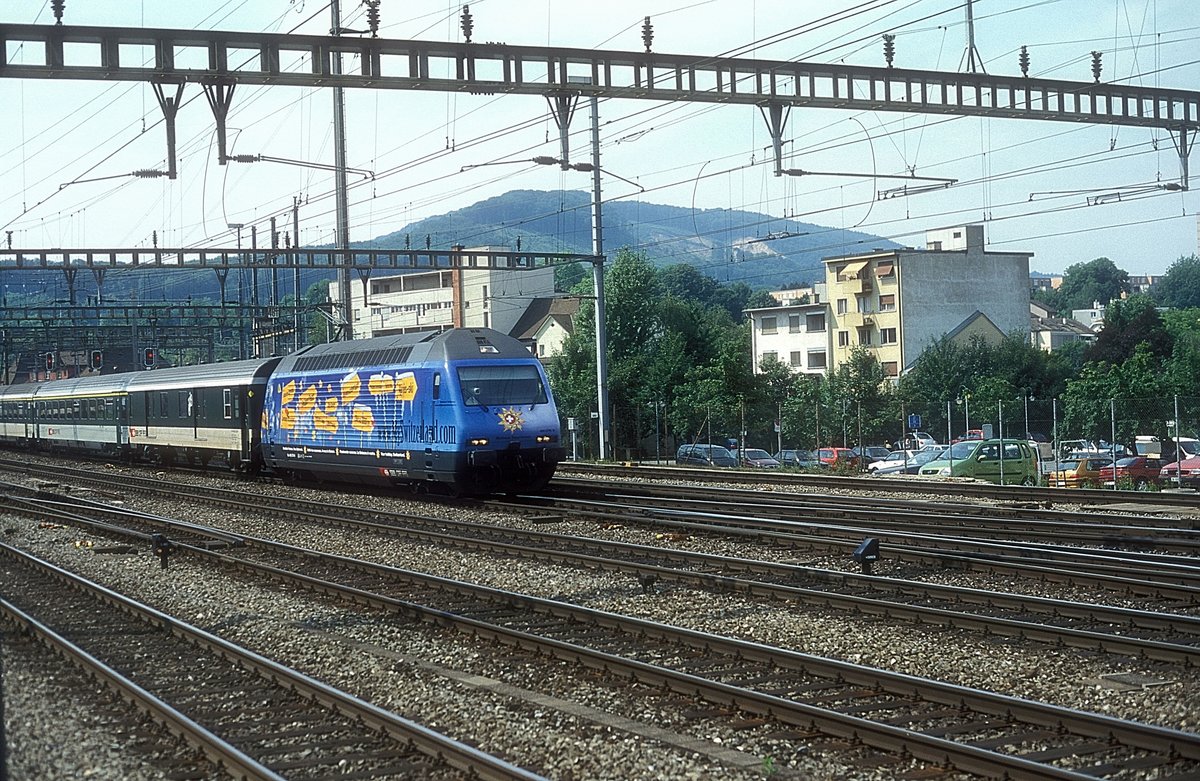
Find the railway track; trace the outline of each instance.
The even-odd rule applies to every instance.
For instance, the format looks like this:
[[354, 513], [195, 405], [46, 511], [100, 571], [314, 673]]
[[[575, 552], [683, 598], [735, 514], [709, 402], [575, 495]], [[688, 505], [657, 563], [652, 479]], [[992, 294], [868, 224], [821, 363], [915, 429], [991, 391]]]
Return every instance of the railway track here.
[[449, 778], [535, 779], [540, 777], [346, 694], [302, 674], [0, 542], [0, 558], [10, 598], [0, 599], [0, 613], [5, 621], [17, 626], [102, 682], [185, 740], [235, 777], [276, 781], [353, 774], [374, 778]]
[[359, 604], [393, 611], [517, 648], [528, 649], [756, 714], [767, 714], [797, 728], [860, 741], [867, 745], [986, 776], [1067, 779], [1117, 777], [1131, 766], [1152, 767], [1163, 777], [1200, 772], [1200, 735], [1101, 716], [802, 654], [782, 649], [362, 561], [247, 537], [243, 546], [216, 551], [180, 544], [187, 555], [234, 568], [245, 574], [329, 594]]
[[561, 462], [558, 468], [558, 479], [573, 475], [619, 481], [642, 479], [692, 483], [715, 482], [730, 485], [773, 485], [828, 490], [855, 490], [876, 493], [937, 495], [949, 497], [1020, 502], [1025, 501], [1096, 505], [1126, 504], [1132, 506], [1166, 506], [1192, 511], [1200, 511], [1200, 494], [1192, 490], [1145, 492], [1140, 491], [1009, 486], [957, 479], [896, 478], [800, 473], [782, 470], [709, 469], [643, 464], [600, 464], [577, 462]]
[[[671, 548], [623, 543], [416, 516], [385, 515], [344, 506], [331, 514], [323, 504], [260, 494], [190, 490], [141, 477], [140, 488], [163, 496], [183, 494], [188, 500], [216, 504], [239, 513], [270, 513], [282, 520], [348, 528], [444, 546], [628, 573], [633, 577], [784, 600], [810, 607], [840, 610], [984, 633], [1194, 665], [1200, 664], [1200, 617], [1186, 614], [1200, 609], [1200, 589], [1178, 588], [1169, 597], [1160, 585], [1146, 604], [1154, 609], [1133, 609], [863, 575], [769, 561], [719, 556]], [[156, 535], [164, 534], [212, 549], [240, 543], [242, 538], [176, 521], [140, 516], [147, 529], [139, 534], [142, 545], [154, 546]], [[24, 502], [10, 498], [13, 508], [51, 520], [70, 521], [78, 518], [53, 501]], [[87, 513], [127, 525], [138, 518], [127, 511], [89, 503]], [[93, 520], [98, 531], [118, 528]]]

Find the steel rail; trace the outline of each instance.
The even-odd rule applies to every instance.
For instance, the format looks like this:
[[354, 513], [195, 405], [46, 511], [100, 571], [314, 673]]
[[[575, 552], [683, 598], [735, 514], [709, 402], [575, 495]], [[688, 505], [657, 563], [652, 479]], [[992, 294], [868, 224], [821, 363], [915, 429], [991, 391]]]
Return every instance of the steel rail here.
[[904, 751], [928, 761], [951, 762], [961, 769], [989, 774], [1002, 767], [1010, 778], [1082, 778], [1080, 774], [926, 735], [724, 683], [569, 644], [564, 646], [492, 623], [478, 624], [461, 604], [448, 609], [421, 605], [360, 588], [349, 587], [274, 565], [252, 562], [243, 556], [260, 549], [294, 558], [304, 567], [323, 561], [332, 574], [362, 571], [406, 595], [414, 585], [487, 603], [494, 622], [496, 609], [526, 611], [559, 618], [568, 624], [610, 629], [630, 638], [654, 638], [673, 643], [680, 642], [705, 655], [717, 652], [742, 662], [757, 661], [785, 669], [802, 670], [836, 681], [901, 696], [914, 696], [954, 708], [966, 707], [985, 713], [1105, 741], [1117, 739], [1140, 749], [1200, 762], [1200, 735], [1063, 708], [965, 687], [813, 656], [747, 641], [615, 614], [574, 605], [291, 546], [247, 536], [247, 546], [236, 553], [195, 549], [199, 554], [259, 575], [265, 574], [365, 604], [400, 608], [443, 625], [466, 626], [523, 647], [559, 648], [578, 661], [624, 670], [636, 679], [703, 696], [799, 724], [811, 724], [817, 717], [840, 737], [856, 736], [870, 745]]
[[[499, 781], [541, 781], [544, 777], [518, 767], [340, 690], [147, 605], [142, 604], [113, 590], [4, 543], [0, 542], [0, 553], [26, 566], [32, 567], [77, 590], [171, 633], [236, 665], [251, 671], [333, 712], [355, 720], [367, 728], [417, 750], [427, 756], [483, 778]], [[184, 545], [194, 553], [207, 551], [202, 547]]]
[[1083, 504], [1110, 504], [1115, 502], [1137, 504], [1172, 506], [1192, 510], [1200, 510], [1200, 492], [1149, 492], [1092, 489], [1008, 486], [950, 478], [946, 479], [866, 477], [794, 473], [778, 470], [712, 469], [651, 465], [586, 464], [579, 462], [562, 462], [558, 469], [559, 475], [576, 474], [624, 479], [630, 478], [683, 480], [690, 482], [715, 481], [728, 484], [776, 484], [837, 489], [929, 494], [1015, 501], [1056, 502]]
[[116, 692], [121, 698], [197, 750], [228, 773], [242, 779], [264, 781], [287, 781], [279, 775], [162, 700], [7, 600], [0, 596], [0, 618], [18, 626], [41, 644], [86, 673], [107, 688]]
[[[1064, 600], [927, 583], [632, 544], [607, 542], [563, 535], [506, 530], [526, 538], [525, 544], [463, 537], [458, 534], [407, 528], [388, 523], [331, 516], [322, 509], [300, 510], [290, 503], [285, 511], [248, 498], [244, 501], [222, 501], [218, 504], [237, 510], [282, 512], [290, 520], [406, 538], [443, 546], [643, 576], [652, 574], [661, 580], [685, 583], [702, 588], [803, 603], [808, 606], [895, 619], [907, 618], [926, 624], [1189, 665], [1200, 666], [1200, 646], [1129, 634], [1131, 629], [1195, 637], [1200, 644], [1200, 617], [1083, 603]], [[112, 534], [124, 531], [121, 527], [63, 510], [56, 502], [13, 500], [12, 510], [46, 519], [83, 524]], [[949, 607], [899, 601], [902, 597], [996, 610], [1049, 615], [1056, 619], [1119, 626], [1122, 634], [1077, 627], [1038, 623], [1019, 618], [975, 613]], [[184, 528], [201, 535], [201, 527], [126, 509], [90, 504], [87, 510], [121, 519], [148, 520], [164, 528]], [[844, 586], [890, 594], [888, 598], [838, 592]], [[796, 580], [826, 581], [831, 590], [792, 585]], [[587, 552], [591, 549], [642, 557], [639, 562]], [[726, 574], [731, 571], [772, 577], [777, 580], [757, 580]], [[150, 534], [130, 531], [130, 535], [148, 542]], [[211, 530], [217, 539], [228, 536], [217, 529]], [[664, 560], [677, 566], [652, 563]]]
[[[917, 696], [952, 707], [969, 707], [992, 714], [1107, 741], [1117, 737], [1129, 744], [1175, 757], [1200, 760], [1200, 736], [1159, 727], [1097, 716], [976, 690], [848, 664], [738, 640], [627, 617], [333, 555], [246, 536], [250, 549], [238, 549], [243, 555], [256, 548], [297, 558], [306, 569], [322, 562], [334, 577], [343, 578], [349, 571], [363, 571], [405, 594], [414, 584], [467, 598], [489, 600], [495, 608], [526, 610], [592, 626], [609, 628], [630, 636], [662, 638], [669, 642], [684, 642], [705, 654], [716, 650], [737, 659], [762, 661], [787, 669], [819, 670], [824, 677], [902, 696]], [[608, 670], [616, 663], [638, 680], [650, 679], [678, 691], [696, 693], [757, 712], [779, 716], [783, 708], [796, 723], [811, 723], [818, 712], [833, 734], [852, 735], [882, 748], [900, 749], [930, 761], [953, 761], [957, 767], [995, 773], [997, 757], [1011, 778], [1080, 778], [1085, 776], [987, 750], [884, 725], [716, 681], [700, 679], [639, 662], [606, 656], [598, 665]], [[188, 550], [261, 576], [265, 574], [358, 603], [402, 609], [438, 623], [462, 626], [467, 610], [461, 605], [444, 608], [427, 607], [359, 588], [344, 586], [306, 574], [197, 547]], [[485, 635], [524, 647], [531, 641], [525, 632], [513, 635], [510, 629], [487, 624]], [[569, 653], [578, 661], [596, 660], [593, 650], [572, 648]]]

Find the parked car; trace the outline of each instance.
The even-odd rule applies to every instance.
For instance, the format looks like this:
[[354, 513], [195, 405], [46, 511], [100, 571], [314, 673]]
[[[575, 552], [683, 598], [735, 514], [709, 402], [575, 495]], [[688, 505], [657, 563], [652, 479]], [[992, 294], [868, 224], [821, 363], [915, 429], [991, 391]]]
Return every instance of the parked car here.
[[828, 466], [821, 462], [815, 453], [807, 450], [793, 449], [784, 449], [774, 454], [774, 458], [781, 463], [784, 467], [807, 468], [824, 468]]
[[1098, 475], [1101, 485], [1109, 487], [1126, 480], [1135, 490], [1142, 490], [1152, 485], [1160, 485], [1160, 472], [1164, 464], [1163, 459], [1147, 456], [1119, 458], [1115, 464], [1111, 464], [1101, 468]]
[[910, 461], [919, 451], [913, 450], [901, 450], [889, 453], [886, 457], [872, 461], [868, 464], [867, 469], [868, 473], [873, 473], [881, 469], [893, 467], [899, 464], [903, 465], [906, 461]]
[[941, 458], [945, 448], [928, 448], [912, 454], [906, 464], [903, 460], [897, 463], [893, 463], [885, 467], [875, 470], [874, 475], [879, 476], [892, 476], [904, 474], [913, 475], [919, 474], [920, 468], [930, 462]]
[[818, 459], [824, 464], [830, 467], [857, 467], [860, 462], [857, 455], [849, 448], [831, 447], [817, 449]]
[[984, 431], [981, 429], [971, 429], [951, 440], [951, 444], [956, 444], [963, 441], [979, 441], [985, 439]]
[[857, 446], [851, 449], [854, 454], [859, 457], [859, 461], [868, 463], [886, 458], [891, 452], [889, 449], [881, 446]]
[[1173, 487], [1181, 487], [1200, 488], [1200, 456], [1193, 456], [1180, 461], [1167, 464], [1160, 469], [1160, 480], [1165, 485]]
[[1089, 457], [1061, 462], [1058, 470], [1048, 475], [1047, 482], [1050, 487], [1082, 488], [1091, 487], [1099, 487], [1101, 483], [1101, 469], [1112, 464], [1111, 459], [1104, 457]]
[[918, 474], [922, 476], [964, 476], [995, 483], [1033, 485], [1039, 484], [1039, 477], [1037, 451], [1026, 441], [1009, 439], [989, 439], [978, 441], [963, 441], [949, 447], [937, 458], [920, 467]]
[[754, 468], [776, 469], [781, 467], [781, 463], [765, 451], [761, 449], [748, 448], [740, 452], [741, 465]]
[[675, 460], [678, 465], [717, 467], [735, 467], [739, 464], [737, 458], [726, 448], [718, 445], [702, 444], [684, 444], [678, 449]]

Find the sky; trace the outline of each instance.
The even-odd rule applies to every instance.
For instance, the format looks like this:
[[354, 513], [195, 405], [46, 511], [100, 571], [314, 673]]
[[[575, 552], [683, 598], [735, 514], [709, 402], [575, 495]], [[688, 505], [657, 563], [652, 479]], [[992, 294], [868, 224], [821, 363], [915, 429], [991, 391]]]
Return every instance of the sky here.
[[[908, 246], [922, 246], [926, 229], [984, 222], [989, 250], [1032, 253], [1031, 270], [1054, 273], [1104, 255], [1131, 274], [1161, 274], [1179, 257], [1198, 253], [1197, 196], [1160, 187], [1178, 181], [1181, 162], [1166, 131], [1069, 123], [802, 108], [791, 111], [784, 137], [784, 167], [813, 172], [799, 177], [774, 177], [767, 125], [756, 107], [603, 99], [599, 105], [604, 200], [641, 200], [695, 209], [743, 210], [879, 235]], [[165, 131], [153, 91], [142, 83], [0, 79], [0, 243], [11, 230], [13, 247], [234, 247], [235, 225], [258, 225], [263, 244], [272, 214], [289, 227], [293, 198], [300, 198], [301, 244], [332, 244], [335, 233], [333, 175], [322, 168], [267, 162], [218, 166], [213, 117], [199, 86], [188, 85], [177, 121], [179, 178], [130, 178], [137, 169], [165, 168]], [[470, 3], [475, 42], [641, 51], [643, 18], [650, 15], [655, 52], [883, 66], [883, 33], [894, 34], [897, 67], [965, 71], [967, 28], [963, 0], [607, 0], [601, 4], [555, 0], [483, 0]], [[346, 102], [351, 241], [366, 240], [513, 189], [591, 190], [591, 175], [528, 163], [533, 156], [559, 156], [557, 131], [544, 98], [347, 89]], [[1092, 50], [1103, 52], [1103, 81], [1200, 90], [1200, 23], [1193, 0], [974, 0], [975, 50], [987, 73], [1017, 75], [1019, 47], [1028, 46], [1031, 76], [1090, 82]], [[332, 22], [328, 5], [314, 0], [195, 0], [189, 3], [139, 0], [66, 0], [64, 24], [327, 34]], [[329, 89], [243, 86], [236, 91], [228, 122], [231, 154], [261, 155], [329, 166], [334, 162]], [[460, 5], [418, 0], [381, 0], [381, 38], [461, 41]], [[876, 193], [904, 182], [882, 176], [907, 173], [956, 180], [938, 192], [879, 200]], [[54, 23], [49, 0], [3, 0], [0, 23]], [[571, 124], [571, 160], [590, 160], [589, 108], [583, 100]], [[341, 0], [343, 27], [366, 30], [365, 7], [354, 0]], [[38, 60], [41, 54], [10, 44], [3, 54], [9, 63]], [[779, 227], [770, 221], [745, 226], [746, 234], [763, 236]], [[830, 241], [828, 256], [858, 251]], [[1200, 156], [1192, 157], [1192, 178], [1200, 187]]]

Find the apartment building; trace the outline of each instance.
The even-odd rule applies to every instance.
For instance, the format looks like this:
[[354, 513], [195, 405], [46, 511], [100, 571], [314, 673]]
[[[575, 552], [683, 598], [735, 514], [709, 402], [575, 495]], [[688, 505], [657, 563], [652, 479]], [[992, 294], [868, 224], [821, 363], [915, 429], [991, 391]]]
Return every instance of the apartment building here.
[[1029, 260], [1033, 253], [985, 251], [983, 225], [970, 225], [927, 232], [924, 249], [906, 248], [827, 258], [820, 296], [798, 298], [799, 291], [780, 291], [771, 294], [786, 305], [746, 311], [751, 319], [755, 372], [764, 358], [776, 358], [799, 372], [822, 373], [844, 363], [856, 347], [872, 351], [888, 376], [899, 377], [929, 345], [944, 337], [965, 341], [979, 337], [993, 343], [1014, 332], [1029, 340], [1031, 326]]
[[823, 303], [797, 303], [774, 307], [750, 309], [745, 311], [752, 321], [751, 335], [754, 373], [758, 374], [763, 361], [777, 360], [789, 366], [797, 373], [824, 374], [829, 367], [830, 348], [827, 305]]
[[991, 252], [985, 250], [983, 225], [972, 225], [927, 231], [925, 249], [878, 250], [870, 253], [826, 258], [826, 289], [831, 312], [831, 367], [844, 362], [856, 346], [873, 350], [888, 376], [898, 376], [930, 345], [947, 334], [966, 339], [973, 335], [1018, 333], [1028, 340], [1030, 328], [1029, 299], [1029, 260], [1033, 253]]

